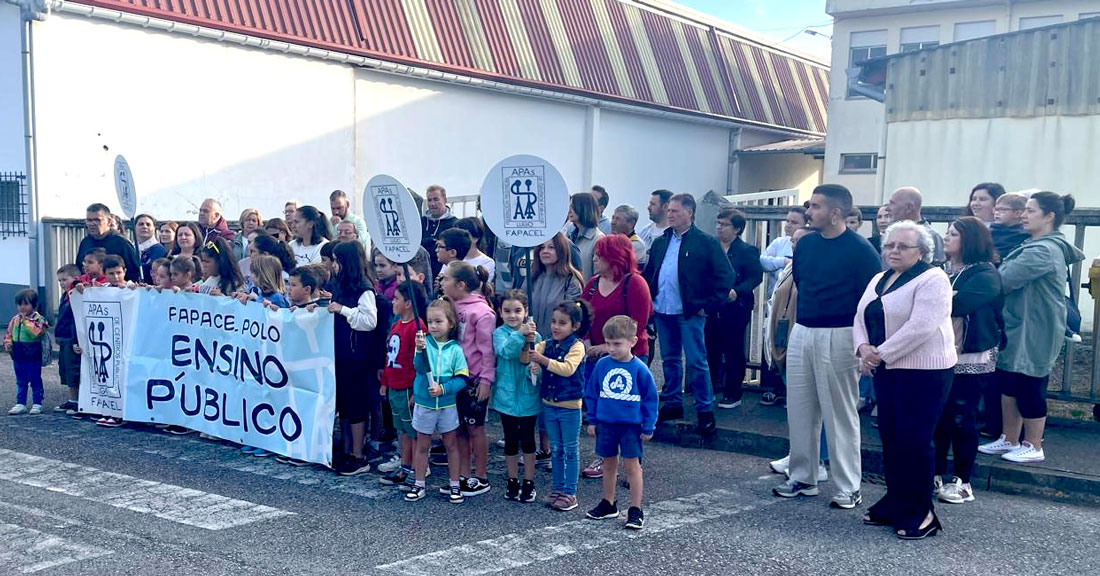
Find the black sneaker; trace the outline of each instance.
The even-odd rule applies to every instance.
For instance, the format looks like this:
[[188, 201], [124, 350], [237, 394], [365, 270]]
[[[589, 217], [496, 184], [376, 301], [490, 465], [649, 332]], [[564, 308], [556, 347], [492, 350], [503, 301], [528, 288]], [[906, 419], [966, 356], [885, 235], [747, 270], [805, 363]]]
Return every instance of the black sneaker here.
[[163, 430], [169, 434], [178, 435], [188, 435], [194, 432], [193, 431], [182, 426], [170, 425]]
[[628, 510], [628, 518], [625, 527], [626, 529], [641, 530], [644, 526], [644, 515], [642, 510], [637, 507], [630, 507]]
[[445, 451], [444, 453], [432, 454], [430, 455], [429, 460], [430, 465], [435, 466], [448, 466], [448, 456]]
[[292, 458], [287, 456], [281, 455], [275, 456], [275, 460], [281, 463], [296, 467], [300, 467], [309, 465], [309, 462]]
[[539, 451], [535, 453], [535, 462], [536, 466], [550, 466], [551, 462], [551, 453], [548, 451]]
[[529, 503], [535, 501], [537, 494], [535, 488], [534, 482], [529, 480], [524, 480], [522, 484], [519, 498], [522, 503]]
[[461, 488], [457, 486], [453, 486], [448, 488], [449, 501], [454, 504], [458, 504], [464, 502], [464, 497]]
[[369, 445], [367, 445], [363, 451], [363, 459], [370, 463], [378, 462], [383, 460], [384, 456], [382, 452], [376, 449]]
[[67, 413], [71, 411], [75, 413], [78, 409], [78, 402], [69, 400], [54, 408], [54, 412], [63, 412]]
[[404, 498], [405, 502], [412, 502], [420, 500], [426, 497], [427, 493], [427, 489], [424, 487], [413, 485], [412, 489], [405, 493]]
[[723, 409], [732, 409], [740, 407], [742, 403], [742, 399], [737, 399], [727, 398], [723, 397], [723, 399], [717, 403], [718, 408]]
[[674, 420], [682, 419], [684, 414], [682, 406], [672, 406], [666, 405], [659, 410], [658, 422], [664, 422]]
[[697, 415], [698, 419], [698, 428], [699, 434], [705, 437], [713, 436], [717, 433], [714, 412], [702, 412]]
[[504, 496], [506, 500], [515, 501], [519, 500], [520, 488], [520, 484], [517, 478], [508, 478], [506, 492]]
[[617, 518], [619, 514], [616, 503], [612, 503], [605, 499], [601, 499], [597, 506], [586, 513], [586, 517], [590, 519], [599, 520]]
[[384, 486], [396, 486], [405, 483], [409, 476], [402, 469], [386, 475], [380, 478], [379, 483]]
[[403, 483], [397, 486], [399, 491], [404, 492], [408, 492], [412, 491], [415, 487], [415, 473], [408, 473]]
[[[449, 486], [445, 485], [445, 486], [440, 487], [439, 492], [443, 495], [447, 495], [451, 494], [451, 490]], [[459, 476], [459, 486], [460, 488], [465, 486], [467, 482], [467, 478], [464, 476]]]
[[370, 472], [370, 463], [364, 458], [349, 457], [342, 465], [338, 473], [342, 476], [355, 476]]
[[462, 486], [461, 491], [464, 496], [474, 496], [483, 494], [491, 490], [491, 485], [486, 481], [476, 477], [469, 477]]

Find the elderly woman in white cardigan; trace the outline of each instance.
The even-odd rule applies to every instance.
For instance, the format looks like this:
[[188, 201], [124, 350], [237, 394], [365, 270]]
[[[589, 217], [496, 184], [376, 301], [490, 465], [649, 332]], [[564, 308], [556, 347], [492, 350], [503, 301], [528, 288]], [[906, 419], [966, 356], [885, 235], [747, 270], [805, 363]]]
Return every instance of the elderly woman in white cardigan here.
[[879, 409], [879, 429], [882, 442], [887, 494], [862, 518], [865, 525], [892, 526], [899, 539], [920, 539], [934, 534], [943, 527], [934, 512], [932, 498], [934, 467], [933, 434], [947, 399], [957, 359], [951, 318], [952, 288], [945, 271], [931, 266], [934, 245], [930, 232], [923, 226], [907, 221], [892, 224], [883, 235], [882, 250], [889, 268], [872, 279], [858, 305], [853, 335], [862, 374], [873, 374]]

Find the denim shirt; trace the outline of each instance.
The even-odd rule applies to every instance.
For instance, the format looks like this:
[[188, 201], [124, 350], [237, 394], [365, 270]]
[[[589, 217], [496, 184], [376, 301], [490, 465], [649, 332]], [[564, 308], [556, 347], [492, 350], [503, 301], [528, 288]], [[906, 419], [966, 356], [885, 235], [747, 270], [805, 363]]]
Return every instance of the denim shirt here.
[[670, 315], [678, 315], [683, 314], [683, 308], [680, 290], [678, 273], [680, 249], [682, 242], [682, 236], [673, 231], [669, 240], [668, 246], [658, 274], [658, 283], [657, 294], [654, 308], [656, 313]]

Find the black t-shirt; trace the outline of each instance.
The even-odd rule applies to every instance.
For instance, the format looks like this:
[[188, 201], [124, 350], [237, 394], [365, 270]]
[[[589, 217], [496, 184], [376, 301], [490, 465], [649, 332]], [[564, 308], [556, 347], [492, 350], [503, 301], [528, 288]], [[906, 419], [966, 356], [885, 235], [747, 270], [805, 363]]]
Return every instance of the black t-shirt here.
[[142, 272], [137, 251], [133, 244], [124, 237], [114, 232], [110, 232], [101, 238], [95, 238], [89, 235], [82, 239], [79, 245], [75, 263], [82, 269], [84, 256], [95, 248], [103, 248], [108, 255], [115, 255], [121, 257], [126, 267], [126, 281], [140, 282]]
[[817, 232], [801, 237], [794, 252], [793, 265], [793, 277], [798, 289], [797, 324], [813, 328], [852, 327], [859, 301], [867, 286], [874, 275], [881, 271], [881, 259], [869, 242], [861, 236], [846, 229], [839, 237], [827, 239]]

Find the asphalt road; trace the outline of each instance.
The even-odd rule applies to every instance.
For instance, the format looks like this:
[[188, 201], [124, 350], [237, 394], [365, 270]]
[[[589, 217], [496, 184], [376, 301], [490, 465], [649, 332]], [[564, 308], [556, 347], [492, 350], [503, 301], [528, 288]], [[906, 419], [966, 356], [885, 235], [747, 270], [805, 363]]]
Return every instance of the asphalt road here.
[[[805, 575], [828, 574], [1075, 575], [1100, 573], [1100, 510], [979, 491], [973, 504], [939, 507], [947, 532], [923, 542], [900, 542], [886, 528], [866, 528], [859, 521], [860, 511], [839, 511], [828, 508], [829, 484], [820, 497], [798, 501], [779, 500], [769, 491], [781, 478], [768, 473], [766, 460], [730, 453], [649, 445], [646, 459], [646, 528], [639, 533], [622, 529], [622, 521], [589, 521], [583, 512], [598, 501], [599, 481], [581, 481], [579, 509], [566, 513], [504, 500], [501, 451], [493, 448], [492, 491], [455, 506], [434, 493], [422, 502], [404, 503], [396, 490], [379, 486], [375, 474], [346, 479], [320, 468], [295, 468], [242, 454], [232, 446], [202, 441], [195, 436], [175, 437], [141, 426], [107, 429], [49, 412], [40, 416], [0, 416], [0, 574], [412, 574], [702, 574]], [[0, 374], [0, 398], [14, 398], [10, 363]], [[536, 476], [539, 493], [548, 491], [549, 472], [541, 469]], [[59, 385], [48, 386], [48, 407], [61, 401]], [[864, 485], [865, 501], [881, 496], [882, 486]], [[587, 459], [592, 442], [582, 439], [582, 459]], [[428, 484], [440, 486], [443, 469]]]

